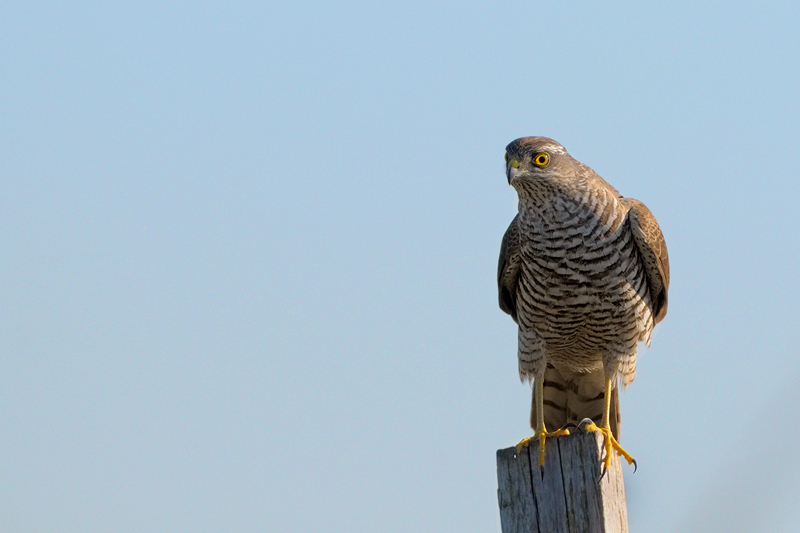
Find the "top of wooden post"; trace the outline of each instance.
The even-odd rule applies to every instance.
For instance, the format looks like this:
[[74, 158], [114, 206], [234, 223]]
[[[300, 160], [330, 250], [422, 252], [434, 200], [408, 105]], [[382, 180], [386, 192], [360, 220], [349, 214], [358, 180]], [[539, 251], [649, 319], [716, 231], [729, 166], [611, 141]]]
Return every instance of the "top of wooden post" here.
[[514, 447], [497, 451], [498, 493], [502, 533], [567, 533], [627, 533], [628, 529], [623, 477], [619, 459], [615, 456], [607, 473], [600, 480], [603, 436], [598, 432], [586, 433], [579, 431], [571, 435], [547, 438], [544, 471], [538, 466], [538, 446], [524, 447], [518, 456]]

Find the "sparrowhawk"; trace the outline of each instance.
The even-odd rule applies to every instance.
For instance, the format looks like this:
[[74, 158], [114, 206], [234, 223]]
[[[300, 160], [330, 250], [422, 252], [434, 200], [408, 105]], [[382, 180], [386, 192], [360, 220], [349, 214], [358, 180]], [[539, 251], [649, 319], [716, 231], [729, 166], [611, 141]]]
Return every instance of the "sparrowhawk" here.
[[585, 429], [605, 434], [604, 472], [615, 450], [632, 464], [633, 459], [619, 444], [619, 411], [618, 380], [625, 386], [634, 379], [638, 341], [650, 342], [653, 326], [666, 316], [669, 267], [665, 240], [653, 215], [643, 203], [623, 196], [590, 168], [574, 159], [560, 144], [546, 137], [523, 137], [506, 146], [506, 177], [519, 195], [519, 211], [503, 237], [498, 268], [499, 306], [518, 323], [518, 360], [521, 380], [533, 380], [531, 423], [535, 435], [520, 442], [518, 449], [535, 439], [539, 441], [539, 464], [543, 466], [545, 437], [570, 433], [567, 428], [591, 418]]

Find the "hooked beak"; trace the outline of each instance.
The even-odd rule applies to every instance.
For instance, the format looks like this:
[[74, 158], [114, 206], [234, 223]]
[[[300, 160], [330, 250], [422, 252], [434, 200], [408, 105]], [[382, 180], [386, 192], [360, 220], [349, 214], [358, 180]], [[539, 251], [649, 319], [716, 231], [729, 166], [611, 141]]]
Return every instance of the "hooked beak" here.
[[520, 164], [519, 160], [516, 158], [512, 158], [508, 160], [506, 168], [507, 179], [510, 186], [512, 181], [520, 172], [519, 168]]

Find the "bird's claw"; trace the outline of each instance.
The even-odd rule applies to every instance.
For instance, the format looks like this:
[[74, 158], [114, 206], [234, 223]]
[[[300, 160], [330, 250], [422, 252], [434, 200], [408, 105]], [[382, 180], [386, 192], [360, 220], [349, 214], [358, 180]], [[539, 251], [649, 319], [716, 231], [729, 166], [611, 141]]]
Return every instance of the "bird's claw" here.
[[539, 458], [538, 463], [541, 468], [544, 465], [545, 443], [547, 437], [564, 436], [571, 434], [569, 430], [564, 428], [549, 432], [543, 428], [536, 431], [532, 437], [526, 437], [516, 445], [516, 453], [519, 454], [523, 447], [530, 445], [531, 441], [538, 440], [539, 442]]
[[614, 437], [610, 428], [597, 426], [593, 421], [584, 426], [585, 431], [598, 431], [602, 433], [604, 437], [604, 449], [605, 453], [601, 460], [603, 467], [602, 473], [600, 479], [602, 479], [609, 467], [614, 453], [624, 458], [630, 464], [634, 465], [634, 473], [637, 468], [637, 463], [633, 458], [617, 441]]

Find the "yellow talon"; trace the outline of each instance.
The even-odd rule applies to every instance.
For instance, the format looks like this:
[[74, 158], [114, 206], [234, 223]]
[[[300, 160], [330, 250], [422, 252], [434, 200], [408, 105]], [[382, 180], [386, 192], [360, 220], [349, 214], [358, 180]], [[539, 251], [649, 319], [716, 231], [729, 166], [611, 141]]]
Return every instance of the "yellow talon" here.
[[547, 437], [566, 435], [570, 434], [568, 430], [564, 429], [560, 429], [552, 432], [547, 431], [544, 424], [543, 407], [543, 377], [539, 376], [534, 378], [534, 394], [536, 414], [537, 426], [532, 437], [528, 437], [519, 442], [515, 448], [518, 455], [522, 448], [530, 445], [531, 441], [535, 440], [539, 440], [539, 459], [538, 463], [540, 467], [544, 465], [545, 447], [545, 441]]
[[610, 426], [610, 410], [611, 394], [614, 382], [612, 377], [607, 376], [605, 384], [605, 405], [602, 426], [599, 426], [592, 421], [584, 427], [586, 431], [598, 431], [602, 433], [604, 437], [604, 443], [605, 455], [601, 460], [603, 467], [603, 476], [610, 466], [614, 451], [618, 455], [625, 458], [628, 464], [633, 464], [636, 469], [636, 462], [630, 454], [622, 448], [614, 436]]
[[523, 447], [525, 447], [529, 446], [531, 441], [534, 440], [534, 437], [527, 437], [523, 439], [516, 445], [516, 452], [518, 455], [521, 451]]
[[630, 464], [635, 464], [635, 461], [631, 455], [626, 451], [622, 447], [614, 437], [610, 428], [598, 426], [593, 422], [585, 426], [586, 431], [598, 431], [604, 434], [604, 441], [605, 455], [602, 459], [603, 467], [604, 472], [609, 468], [614, 452], [625, 459]]
[[545, 447], [545, 442], [547, 437], [561, 436], [570, 434], [569, 430], [565, 429], [561, 429], [551, 432], [547, 431], [542, 424], [541, 429], [536, 431], [532, 437], [525, 438], [516, 445], [516, 453], [518, 454], [521, 452], [522, 448], [530, 445], [531, 441], [538, 440], [539, 442], [539, 459], [538, 463], [540, 467], [544, 465]]

